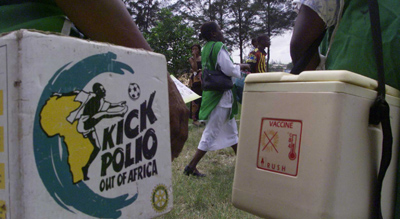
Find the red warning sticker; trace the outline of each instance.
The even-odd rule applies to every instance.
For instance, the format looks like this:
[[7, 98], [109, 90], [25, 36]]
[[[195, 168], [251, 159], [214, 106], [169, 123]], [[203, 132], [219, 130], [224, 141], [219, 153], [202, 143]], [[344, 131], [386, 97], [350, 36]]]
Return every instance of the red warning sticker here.
[[298, 120], [263, 118], [261, 123], [257, 161], [257, 167], [264, 170], [275, 172], [297, 177], [301, 142], [302, 126], [302, 121]]

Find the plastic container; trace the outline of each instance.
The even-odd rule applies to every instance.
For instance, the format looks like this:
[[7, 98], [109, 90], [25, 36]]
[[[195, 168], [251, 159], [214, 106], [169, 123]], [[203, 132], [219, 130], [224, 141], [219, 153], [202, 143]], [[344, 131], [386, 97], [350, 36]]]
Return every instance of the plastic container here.
[[[295, 75], [279, 73], [252, 74], [246, 77], [240, 126], [238, 150], [233, 188], [233, 204], [238, 208], [262, 217], [287, 219], [338, 218], [371, 218], [372, 203], [371, 199], [380, 161], [382, 142], [381, 126], [372, 126], [368, 124], [369, 109], [376, 96], [377, 81], [347, 71], [310, 71]], [[398, 90], [387, 87], [387, 101], [390, 106], [390, 113], [394, 145], [392, 161], [385, 178], [382, 195], [382, 209], [384, 218], [393, 218], [395, 193], [395, 173], [398, 155], [400, 102]]]
[[57, 35], [22, 30], [0, 36], [0, 218], [16, 219], [39, 218], [150, 218], [164, 214], [172, 209], [171, 157], [169, 130], [169, 116], [166, 60], [163, 55], [144, 51]]

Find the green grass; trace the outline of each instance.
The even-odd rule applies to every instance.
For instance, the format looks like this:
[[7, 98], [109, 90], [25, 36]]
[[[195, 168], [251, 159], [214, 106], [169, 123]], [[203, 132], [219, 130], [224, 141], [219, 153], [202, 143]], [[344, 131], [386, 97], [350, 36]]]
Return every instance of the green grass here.
[[185, 167], [189, 162], [196, 151], [198, 143], [201, 137], [204, 127], [197, 127], [192, 125], [190, 120], [189, 131], [189, 137], [180, 156], [172, 163], [173, 202], [173, 207], [172, 211], [158, 218], [213, 218], [259, 218], [234, 207], [231, 202], [233, 180], [234, 176], [235, 161], [236, 161], [234, 152], [230, 147], [221, 150], [208, 152], [199, 163], [197, 167], [200, 172], [207, 174], [207, 177], [199, 178], [184, 175], [183, 171]]

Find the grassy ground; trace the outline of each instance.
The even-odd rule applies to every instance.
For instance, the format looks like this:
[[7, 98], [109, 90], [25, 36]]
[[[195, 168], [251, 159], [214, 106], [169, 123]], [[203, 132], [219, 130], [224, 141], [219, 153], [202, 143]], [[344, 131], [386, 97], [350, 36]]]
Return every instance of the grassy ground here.
[[207, 176], [202, 178], [198, 178], [191, 176], [189, 177], [183, 174], [184, 169], [191, 159], [195, 152], [203, 131], [205, 127], [197, 127], [189, 124], [189, 137], [181, 154], [172, 164], [173, 202], [174, 206], [172, 211], [159, 218], [212, 218], [259, 218], [250, 214], [240, 210], [234, 207], [231, 202], [233, 180], [234, 176], [235, 160], [235, 155], [232, 149], [228, 148], [216, 151], [208, 152], [203, 158], [197, 166], [200, 172], [207, 174]]

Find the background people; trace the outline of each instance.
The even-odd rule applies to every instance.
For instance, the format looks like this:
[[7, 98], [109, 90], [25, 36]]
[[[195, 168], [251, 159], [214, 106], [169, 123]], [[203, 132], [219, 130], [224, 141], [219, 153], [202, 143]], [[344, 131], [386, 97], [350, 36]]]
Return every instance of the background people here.
[[248, 57], [247, 63], [249, 63], [251, 68], [251, 73], [256, 73], [265, 72], [267, 71], [266, 60], [265, 58], [266, 56], [265, 48], [270, 46], [270, 41], [269, 36], [265, 34], [258, 37], [257, 38], [258, 47], [257, 51], [254, 52], [249, 54], [249, 59]]
[[[77, 0], [39, 0], [35, 1], [23, 0], [10, 2], [0, 2], [0, 33], [26, 28], [35, 29], [46, 31], [61, 32], [72, 22], [83, 34], [93, 40], [110, 43], [131, 48], [140, 48], [151, 51], [151, 48], [136, 25], [133, 21], [124, 4], [121, 0], [87, 0], [83, 1]], [[178, 156], [182, 149], [187, 138], [188, 132], [188, 110], [178, 90], [170, 77], [168, 75], [169, 104], [170, 112], [170, 126], [172, 159]]]
[[[222, 92], [220, 91], [203, 91], [203, 97], [199, 116], [201, 120], [207, 120], [205, 129], [203, 133], [196, 152], [189, 164], [185, 167], [184, 174], [197, 176], [201, 177], [206, 175], [199, 172], [196, 167], [198, 163], [206, 153], [207, 151], [211, 151], [221, 149], [228, 147], [232, 147], [236, 154], [238, 136], [237, 125], [234, 116], [238, 111], [236, 100], [233, 93], [235, 89], [234, 89]], [[202, 63], [207, 63], [207, 69], [214, 70], [217, 64], [221, 67], [221, 71], [228, 76], [239, 78], [240, 76], [240, 66], [234, 64], [228, 53], [225, 45], [223, 44], [224, 38], [220, 28], [215, 22], [207, 22], [202, 25], [200, 37], [207, 41], [202, 51]]]
[[[191, 67], [190, 71], [191, 75], [189, 79], [189, 87], [190, 87], [192, 91], [201, 96], [202, 96], [201, 79], [201, 46], [198, 44], [194, 44], [191, 48], [192, 57], [189, 58], [189, 62]], [[194, 125], [198, 126], [200, 125], [199, 118], [199, 113], [202, 99], [200, 98], [191, 102], [190, 111], [190, 117], [192, 118], [193, 122]]]
[[257, 37], [253, 38], [252, 37], [251, 43], [253, 47], [253, 48], [252, 52], [251, 50], [246, 59], [246, 63], [251, 63], [252, 59], [251, 61], [251, 58], [254, 58], [254, 54], [258, 51], [258, 44]]

